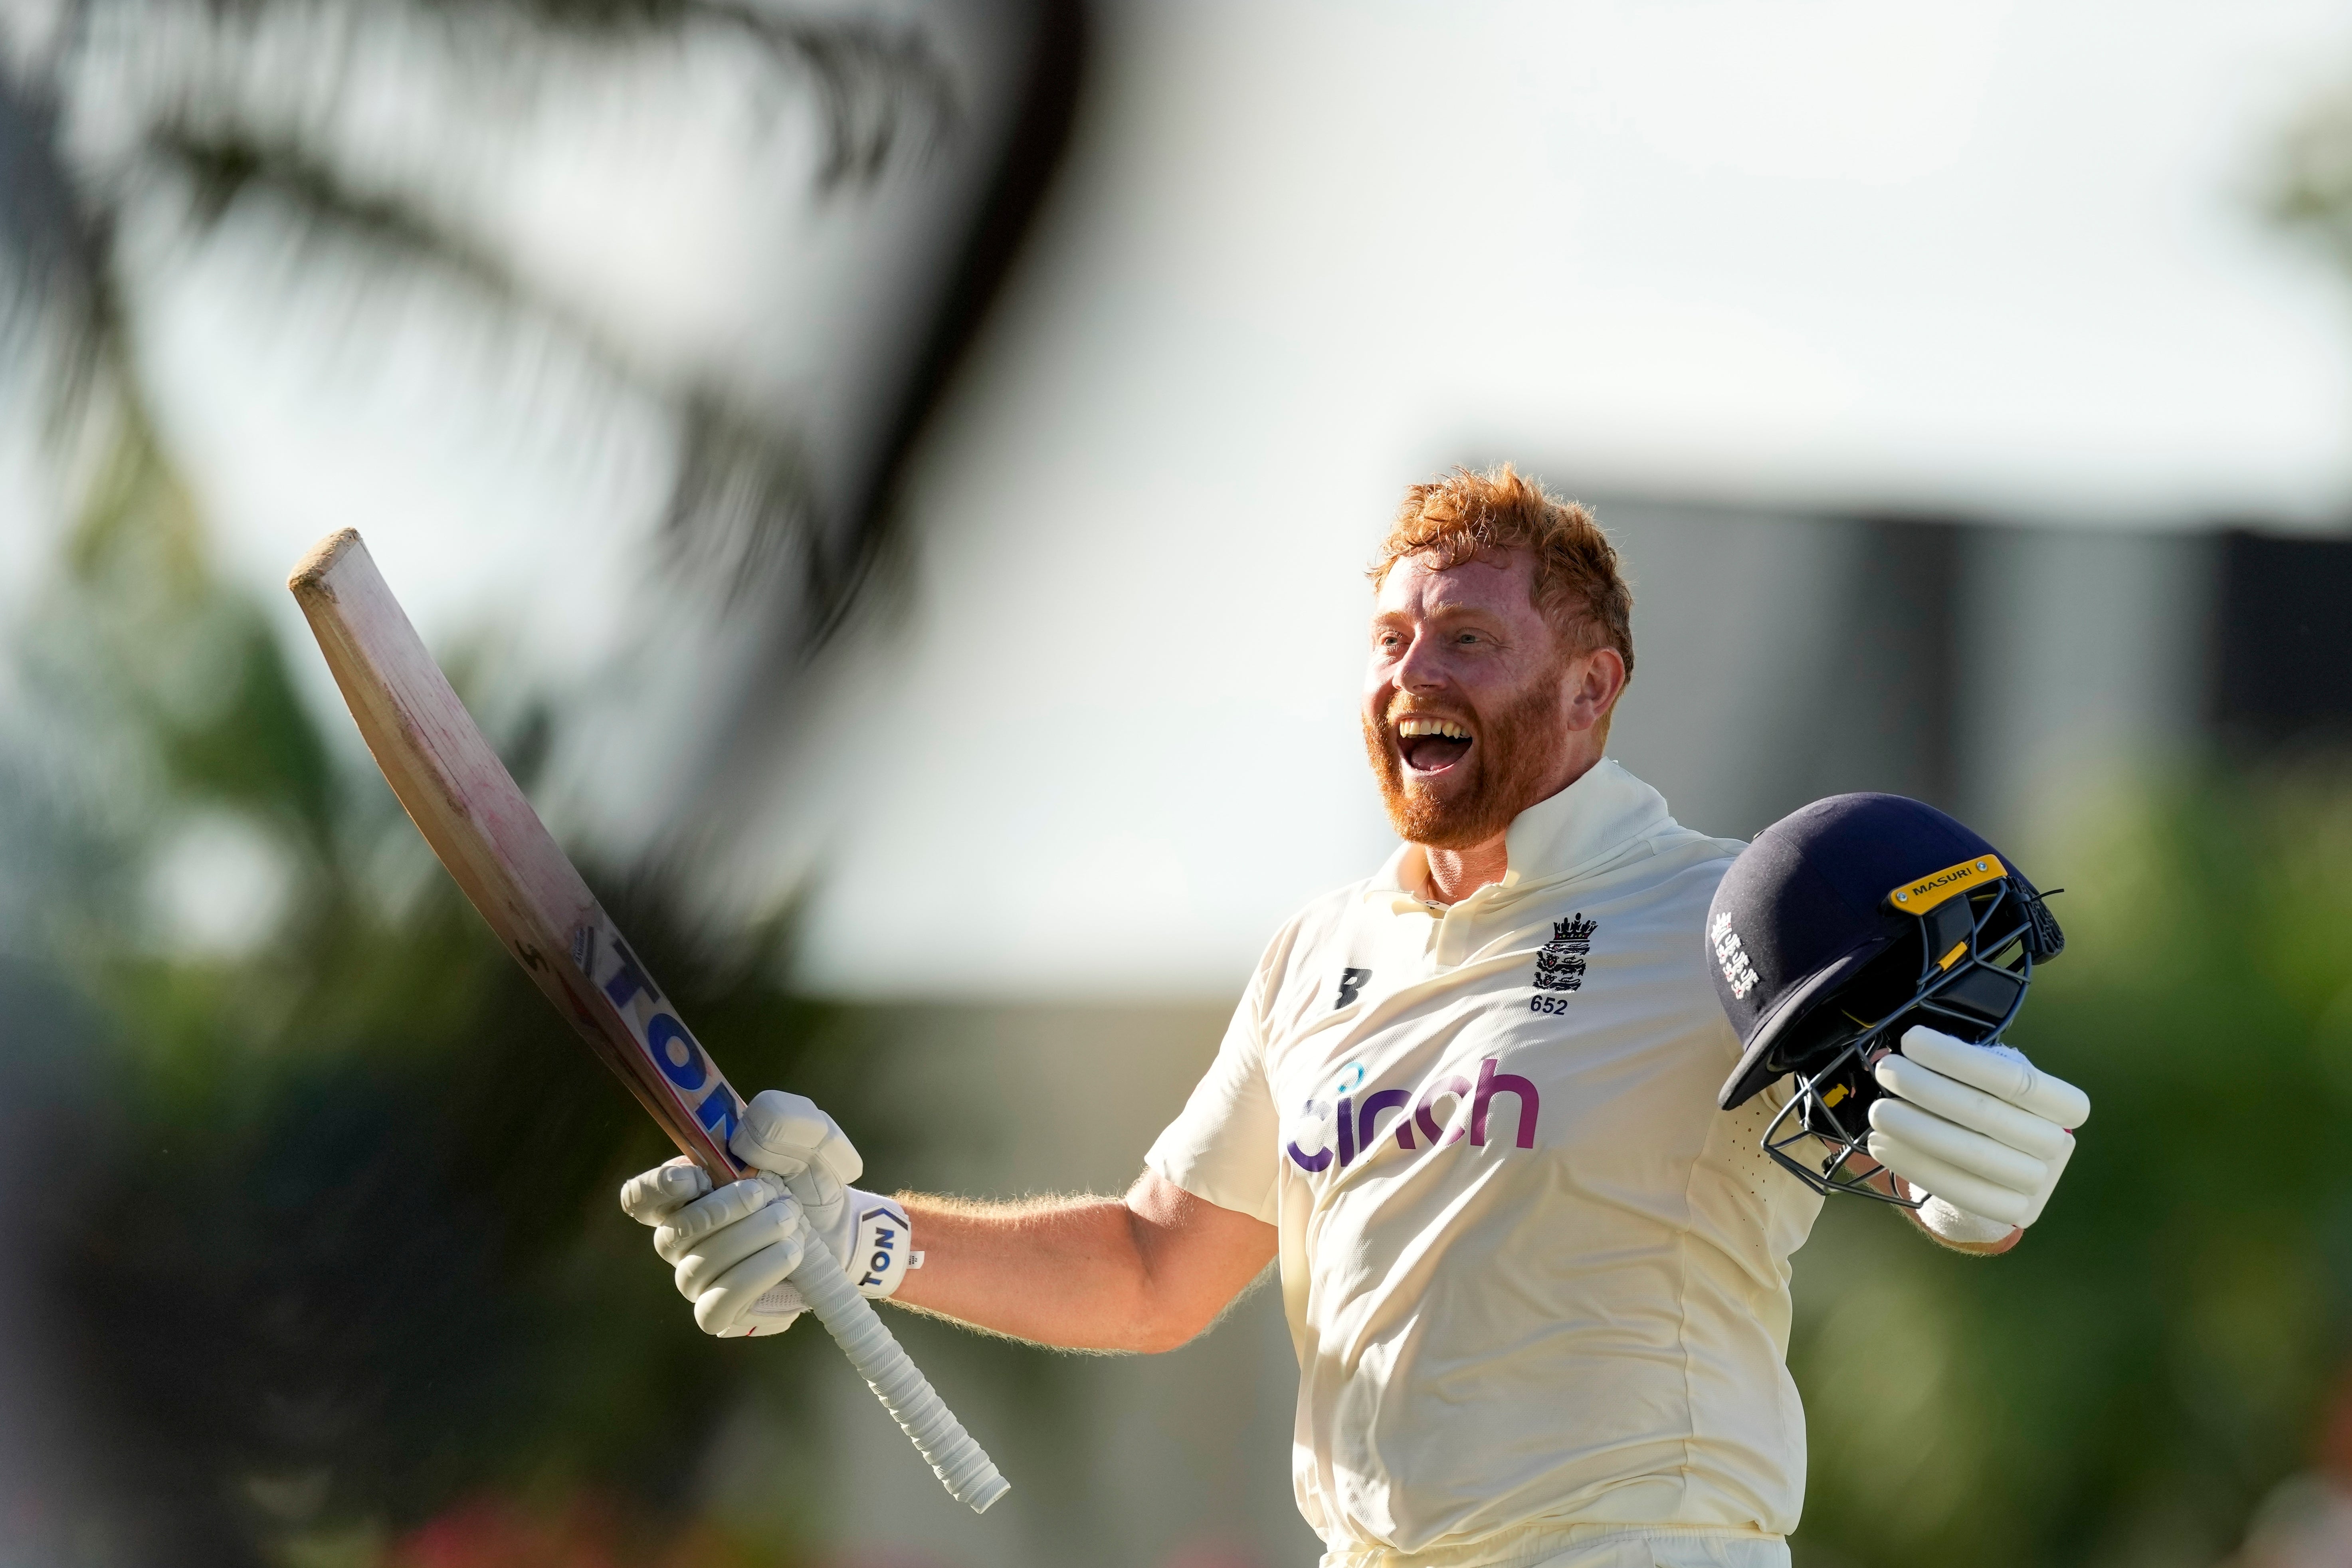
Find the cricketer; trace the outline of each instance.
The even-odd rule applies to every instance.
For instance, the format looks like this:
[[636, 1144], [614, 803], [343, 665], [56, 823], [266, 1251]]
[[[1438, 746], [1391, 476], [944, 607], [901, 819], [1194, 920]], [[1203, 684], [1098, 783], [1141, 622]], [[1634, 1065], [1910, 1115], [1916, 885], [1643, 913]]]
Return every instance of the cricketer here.
[[2005, 1252], [2042, 1211], [2089, 1104], [1999, 1042], [2032, 970], [2062, 943], [2037, 891], [1989, 845], [1941, 812], [1889, 795], [1844, 795], [1800, 811], [1744, 847], [1678, 826], [1659, 794], [1604, 754], [1612, 712], [1633, 673], [1632, 598], [1614, 549], [1590, 514], [1506, 468], [1412, 486], [1376, 555], [1360, 721], [1373, 775], [1401, 844], [1377, 873], [1306, 905], [1269, 942], [1212, 1065], [1124, 1196], [990, 1204], [857, 1190], [863, 1163], [842, 1129], [808, 1100], [770, 1089], [752, 1098], [730, 1147], [761, 1175], [719, 1188], [683, 1161], [634, 1177], [621, 1193], [709, 1333], [778, 1332], [803, 1306], [787, 1276], [813, 1229], [866, 1294], [1053, 1347], [1158, 1352], [1197, 1336], [1273, 1262], [1300, 1366], [1292, 1469], [1299, 1509], [1325, 1542], [1324, 1568], [1785, 1566], [1807, 1469], [1803, 1410], [1786, 1366], [1791, 1262], [1829, 1189], [1884, 1198], [1944, 1247]]

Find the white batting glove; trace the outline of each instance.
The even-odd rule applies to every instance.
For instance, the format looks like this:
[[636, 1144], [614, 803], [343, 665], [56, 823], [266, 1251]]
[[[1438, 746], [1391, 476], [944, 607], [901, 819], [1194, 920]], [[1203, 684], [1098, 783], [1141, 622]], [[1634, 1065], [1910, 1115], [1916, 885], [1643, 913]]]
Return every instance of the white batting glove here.
[[804, 1098], [770, 1089], [752, 1099], [729, 1147], [760, 1174], [711, 1191], [706, 1173], [683, 1157], [631, 1179], [620, 1192], [624, 1211], [656, 1229], [656, 1251], [675, 1268], [677, 1287], [695, 1306], [697, 1322], [719, 1338], [780, 1333], [805, 1309], [805, 1299], [785, 1277], [799, 1266], [809, 1234], [820, 1238], [855, 1287], [872, 1299], [892, 1295], [911, 1265], [910, 1229], [903, 1205], [846, 1185], [862, 1172], [862, 1160], [832, 1119]]
[[729, 1148], [745, 1164], [782, 1178], [805, 1215], [808, 1225], [841, 1265], [845, 1274], [862, 1293], [877, 1300], [893, 1295], [919, 1258], [911, 1249], [911, 1226], [904, 1206], [895, 1200], [848, 1185], [862, 1173], [862, 1159], [833, 1119], [805, 1097], [772, 1089], [751, 1098]]
[[630, 1216], [655, 1228], [654, 1245], [659, 1257], [674, 1266], [676, 1287], [693, 1305], [697, 1322], [708, 1333], [728, 1338], [782, 1332], [799, 1315], [805, 1303], [784, 1278], [801, 1264], [804, 1250], [805, 1217], [780, 1178], [764, 1173], [711, 1190], [708, 1175], [683, 1156], [625, 1182], [620, 1192], [621, 1205]]
[[2074, 1150], [2071, 1130], [2088, 1119], [2090, 1102], [2080, 1089], [2034, 1068], [2023, 1055], [2004, 1045], [1977, 1046], [1917, 1025], [1903, 1035], [1900, 1054], [1885, 1057], [1873, 1072], [1886, 1095], [1870, 1107], [1870, 1155], [1908, 1184], [1932, 1195], [1920, 1216], [1938, 1235], [1956, 1241], [1992, 1241], [2037, 1221]]

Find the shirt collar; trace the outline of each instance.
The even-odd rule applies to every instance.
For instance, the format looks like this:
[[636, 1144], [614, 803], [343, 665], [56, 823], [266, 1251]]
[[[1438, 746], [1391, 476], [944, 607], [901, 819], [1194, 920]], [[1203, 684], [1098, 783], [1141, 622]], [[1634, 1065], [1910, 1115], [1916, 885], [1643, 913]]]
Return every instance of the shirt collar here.
[[[1612, 760], [1602, 759], [1565, 789], [1521, 812], [1506, 831], [1507, 868], [1496, 891], [1504, 892], [1563, 879], [1615, 857], [1631, 844], [1674, 825], [1663, 795]], [[1405, 908], [1425, 910], [1426, 855], [1420, 846], [1405, 842], [1391, 856], [1368, 889], [1369, 895]]]
[[1562, 879], [1612, 857], [1636, 840], [1674, 826], [1665, 801], [1659, 792], [1606, 757], [1564, 790], [1520, 813], [1507, 831], [1507, 868], [1500, 885], [1505, 889]]

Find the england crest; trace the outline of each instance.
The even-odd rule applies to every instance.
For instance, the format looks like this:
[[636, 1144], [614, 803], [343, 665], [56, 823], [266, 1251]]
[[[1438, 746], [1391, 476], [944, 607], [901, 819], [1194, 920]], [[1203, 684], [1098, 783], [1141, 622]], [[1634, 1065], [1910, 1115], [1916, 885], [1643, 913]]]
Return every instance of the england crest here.
[[1579, 913], [1554, 922], [1553, 937], [1538, 951], [1533, 984], [1538, 991], [1573, 992], [1581, 988], [1597, 921], [1585, 919]]

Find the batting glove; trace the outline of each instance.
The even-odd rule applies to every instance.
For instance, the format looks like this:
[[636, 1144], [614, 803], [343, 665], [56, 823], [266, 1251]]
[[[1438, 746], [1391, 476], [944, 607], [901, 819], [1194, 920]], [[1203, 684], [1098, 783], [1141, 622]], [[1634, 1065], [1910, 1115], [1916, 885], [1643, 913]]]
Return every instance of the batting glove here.
[[772, 1089], [753, 1096], [729, 1146], [737, 1159], [761, 1172], [781, 1178], [805, 1215], [807, 1224], [841, 1265], [845, 1275], [863, 1294], [878, 1300], [894, 1294], [919, 1256], [911, 1250], [911, 1227], [904, 1206], [895, 1200], [849, 1186], [862, 1173], [862, 1159], [833, 1119], [805, 1097]]
[[654, 1244], [658, 1256], [674, 1267], [677, 1289], [693, 1304], [697, 1322], [706, 1332], [728, 1338], [782, 1332], [799, 1315], [805, 1303], [785, 1279], [803, 1260], [807, 1232], [804, 1215], [780, 1178], [763, 1173], [712, 1190], [702, 1168], [681, 1157], [625, 1182], [619, 1198], [625, 1214], [655, 1228]]
[[1931, 1197], [1920, 1213], [1929, 1228], [1950, 1240], [1990, 1242], [2037, 1221], [2074, 1149], [2071, 1130], [2087, 1120], [2091, 1106], [2082, 1089], [2034, 1068], [2022, 1054], [2004, 1045], [1977, 1046], [1916, 1025], [1903, 1035], [1900, 1052], [1878, 1061], [1873, 1074], [1886, 1095], [1871, 1106], [1869, 1152], [1881, 1164]]
[[902, 1205], [846, 1185], [863, 1170], [857, 1152], [830, 1118], [803, 1098], [768, 1090], [753, 1100], [730, 1149], [758, 1174], [712, 1190], [705, 1172], [683, 1156], [631, 1179], [620, 1191], [624, 1211], [654, 1229], [656, 1251], [675, 1268], [676, 1286], [693, 1304], [698, 1323], [708, 1333], [729, 1338], [781, 1333], [807, 1306], [804, 1298], [787, 1278], [801, 1263], [810, 1234], [821, 1239], [855, 1287], [872, 1299], [894, 1294], [912, 1261], [909, 1226]]

